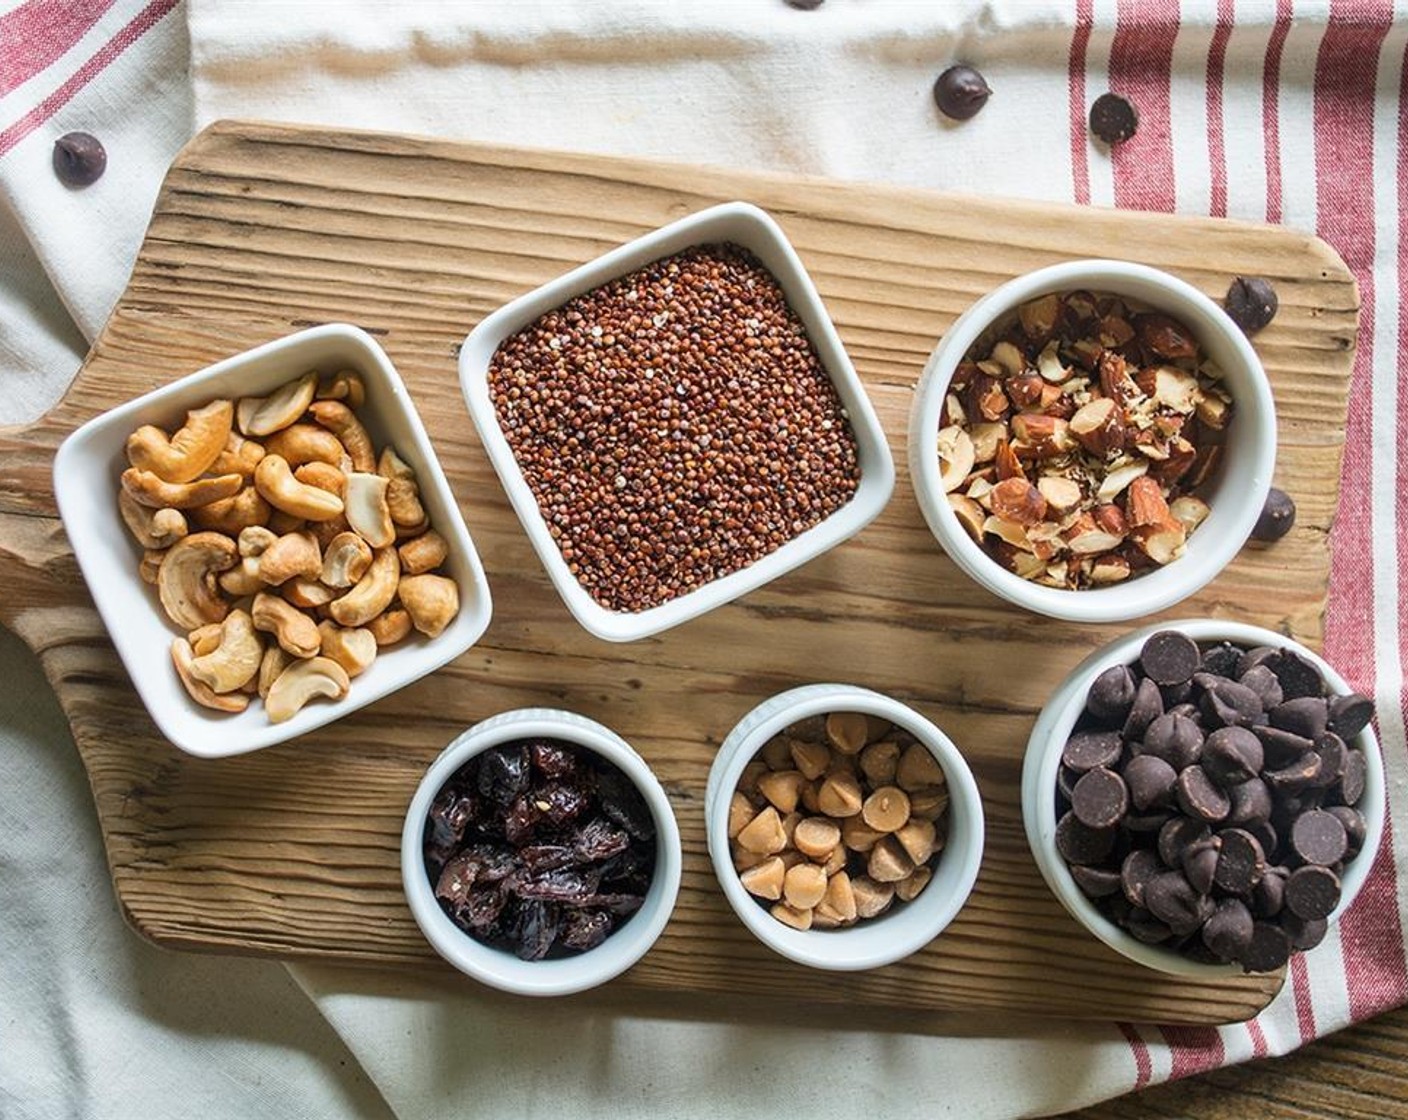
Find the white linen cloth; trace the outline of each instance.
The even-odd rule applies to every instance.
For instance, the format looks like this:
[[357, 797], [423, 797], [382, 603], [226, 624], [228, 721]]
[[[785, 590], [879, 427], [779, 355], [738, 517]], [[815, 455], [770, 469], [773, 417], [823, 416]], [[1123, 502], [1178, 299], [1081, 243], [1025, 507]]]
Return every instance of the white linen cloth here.
[[[630, 0], [418, 4], [126, 1], [88, 6], [30, 0], [0, 18], [0, 289], [13, 311], [0, 316], [1, 418], [32, 417], [60, 393], [122, 286], [165, 165], [193, 130], [221, 117], [256, 117], [894, 182], [937, 188], [1281, 221], [1330, 238], [1356, 272], [1366, 301], [1349, 446], [1345, 501], [1336, 529], [1329, 656], [1360, 688], [1377, 692], [1393, 804], [1405, 804], [1401, 642], [1395, 526], [1406, 522], [1395, 493], [1400, 270], [1400, 86], [1408, 29], [1390, 0], [990, 0], [830, 0], [811, 13], [771, 0], [687, 4]], [[749, 1117], [779, 1109], [810, 1114], [1017, 1116], [1059, 1111], [1147, 1084], [1295, 1046], [1405, 999], [1403, 852], [1396, 835], [1362, 901], [1321, 949], [1297, 961], [1283, 995], [1251, 1024], [1200, 1030], [967, 1016], [915, 1016], [901, 1033], [847, 1031], [843, 1012], [804, 1026], [782, 1017], [762, 1024], [713, 1004], [682, 1020], [651, 1000], [520, 1002], [457, 983], [304, 964], [290, 969], [398, 1117], [536, 1115]], [[103, 1039], [54, 1028], [19, 1055], [0, 1034], [0, 1097], [35, 1115], [122, 1115], [127, 1106], [170, 1103], [168, 1081], [143, 1075], [169, 1067], [174, 1085], [198, 1048], [178, 1029], [147, 1054], [123, 1054], [120, 1092], [105, 1082], [116, 1060]], [[0, 990], [0, 1032], [48, 1015], [136, 1024], [147, 1010], [122, 977], [103, 970], [54, 994], [33, 981], [86, 960], [59, 906], [24, 907], [0, 914], [0, 939], [24, 984]], [[47, 166], [52, 139], [73, 127], [101, 134], [110, 152], [108, 175], [82, 192], [56, 186]], [[929, 96], [934, 75], [957, 59], [980, 66], [996, 92], [981, 116], [961, 126], [939, 119]], [[1112, 155], [1084, 134], [1084, 107], [1112, 86], [1134, 98], [1143, 116], [1139, 137]], [[49, 8], [51, 38], [95, 12], [98, 18], [47, 64], [40, 52], [14, 65], [3, 35], [14, 13]], [[272, 1033], [250, 1040], [286, 1089], [317, 1099], [328, 1063]], [[41, 873], [54, 848], [6, 842], [0, 876], [8, 900]], [[55, 731], [11, 715], [2, 726], [4, 754], [73, 748]], [[278, 966], [224, 961], [187, 981], [192, 987], [236, 975], [278, 1000]], [[248, 1115], [250, 1102], [192, 1087], [206, 1116]], [[375, 1115], [379, 1102], [353, 1085], [321, 1106]], [[22, 784], [0, 791], [6, 820], [28, 816], [36, 802]], [[109, 887], [87, 919], [121, 944]], [[142, 959], [138, 989], [185, 960], [153, 953]], [[62, 807], [95, 830], [84, 791], [70, 787]], [[105, 66], [65, 96], [66, 82], [101, 55]], [[0, 708], [25, 709], [28, 699], [5, 691]], [[334, 1054], [310, 1027], [310, 1053]], [[190, 1031], [221, 1031], [218, 1014]]]

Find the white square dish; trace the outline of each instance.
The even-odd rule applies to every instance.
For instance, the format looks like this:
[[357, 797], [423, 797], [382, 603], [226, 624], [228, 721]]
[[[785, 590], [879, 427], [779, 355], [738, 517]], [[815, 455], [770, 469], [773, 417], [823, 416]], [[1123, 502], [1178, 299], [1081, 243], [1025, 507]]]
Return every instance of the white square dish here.
[[[299, 736], [375, 701], [437, 669], [473, 645], [488, 627], [492, 604], [482, 565], [424, 428], [400, 378], [383, 350], [367, 333], [351, 325], [330, 324], [303, 331], [238, 354], [93, 418], [69, 436], [58, 450], [54, 466], [55, 493], [63, 523], [95, 603], [137, 691], [162, 733], [184, 752], [203, 758], [225, 757], [259, 749]], [[143, 423], [178, 427], [184, 413], [217, 398], [264, 395], [308, 370], [356, 370], [366, 385], [366, 404], [357, 412], [378, 448], [391, 443], [416, 473], [422, 504], [450, 550], [443, 568], [459, 584], [461, 604], [457, 618], [434, 640], [417, 633], [382, 652], [341, 701], [310, 703], [285, 723], [271, 724], [261, 704], [252, 704], [241, 714], [224, 714], [200, 706], [188, 695], [172, 665], [169, 650], [174, 637], [185, 636], [166, 618], [154, 588], [142, 582], [137, 570], [143, 552], [126, 527], [118, 510], [119, 476], [127, 465], [126, 438]]]
[[[628, 243], [510, 302], [483, 320], [466, 338], [459, 359], [461, 388], [474, 423], [510, 501], [554, 585], [570, 611], [587, 631], [607, 641], [626, 642], [656, 634], [722, 605], [803, 564], [859, 532], [882, 511], [894, 488], [894, 465], [884, 434], [853, 366], [807, 272], [777, 223], [760, 208], [736, 201], [701, 211]], [[773, 276], [804, 327], [847, 412], [857, 444], [860, 478], [857, 492], [839, 510], [754, 563], [657, 606], [637, 612], [614, 611], [593, 599], [568, 568], [502, 429], [490, 394], [488, 373], [492, 357], [504, 341], [546, 313], [583, 294], [659, 260], [695, 246], [729, 241], [751, 252]]]

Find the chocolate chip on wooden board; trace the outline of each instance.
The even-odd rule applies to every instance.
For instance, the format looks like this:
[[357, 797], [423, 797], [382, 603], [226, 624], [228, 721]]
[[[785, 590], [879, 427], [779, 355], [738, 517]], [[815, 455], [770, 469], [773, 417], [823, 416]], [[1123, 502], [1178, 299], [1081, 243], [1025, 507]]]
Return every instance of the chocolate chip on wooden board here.
[[1223, 304], [1228, 315], [1244, 334], [1251, 335], [1262, 329], [1272, 321], [1279, 308], [1279, 300], [1270, 280], [1258, 277], [1237, 277], [1231, 282]]

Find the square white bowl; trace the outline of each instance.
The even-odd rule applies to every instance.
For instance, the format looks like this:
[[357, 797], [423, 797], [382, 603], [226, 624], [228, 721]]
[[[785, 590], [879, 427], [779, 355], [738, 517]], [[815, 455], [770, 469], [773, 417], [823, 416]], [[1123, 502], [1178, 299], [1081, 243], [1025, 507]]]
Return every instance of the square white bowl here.
[[[100, 415], [73, 432], [59, 448], [54, 465], [55, 494], [64, 526], [99, 612], [136, 689], [160, 730], [180, 749], [201, 758], [226, 757], [273, 745], [313, 730], [373, 702], [435, 670], [474, 644], [488, 626], [492, 604], [483, 568], [423, 426], [402, 381], [381, 347], [366, 333], [353, 325], [329, 324], [290, 335], [229, 358]], [[137, 573], [142, 551], [119, 515], [118, 498], [127, 437], [143, 423], [178, 428], [186, 411], [220, 397], [262, 396], [310, 369], [332, 372], [351, 368], [361, 375], [366, 387], [366, 404], [357, 412], [379, 450], [390, 442], [416, 473], [423, 505], [450, 548], [445, 568], [460, 586], [461, 610], [449, 627], [433, 640], [417, 633], [381, 653], [341, 701], [311, 703], [286, 722], [272, 725], [259, 702], [234, 715], [201, 707], [187, 694], [170, 660], [171, 641], [184, 634], [167, 619], [156, 593]]]
[[[759, 207], [736, 201], [703, 210], [628, 243], [512, 301], [486, 318], [469, 334], [461, 350], [459, 364], [462, 392], [479, 434], [512, 505], [560, 596], [583, 627], [596, 636], [616, 643], [640, 639], [673, 627], [730, 601], [803, 564], [858, 533], [882, 511], [893, 490], [895, 471], [885, 436], [853, 366], [807, 272], [777, 223]], [[570, 571], [550, 533], [538, 505], [498, 421], [488, 385], [489, 365], [500, 344], [542, 315], [595, 288], [693, 246], [729, 241], [752, 252], [775, 278], [804, 327], [847, 412], [857, 444], [860, 479], [857, 491], [846, 505], [762, 559], [656, 607], [638, 612], [613, 611], [594, 600]]]

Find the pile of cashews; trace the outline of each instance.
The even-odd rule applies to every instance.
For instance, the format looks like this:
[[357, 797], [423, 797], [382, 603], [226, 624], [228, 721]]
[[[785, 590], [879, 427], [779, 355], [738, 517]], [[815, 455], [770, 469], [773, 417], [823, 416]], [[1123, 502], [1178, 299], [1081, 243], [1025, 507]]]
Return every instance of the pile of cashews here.
[[446, 540], [431, 527], [413, 472], [390, 445], [378, 452], [355, 412], [365, 401], [365, 387], [355, 371], [341, 371], [324, 380], [312, 371], [263, 397], [215, 400], [187, 413], [184, 425], [173, 434], [147, 424], [130, 435], [118, 499], [122, 518], [144, 551], [138, 573], [155, 588], [168, 618], [184, 633], [170, 647], [175, 670], [194, 701], [208, 708], [237, 714], [260, 696], [270, 722], [284, 722], [315, 698], [342, 699], [380, 651], [416, 631], [435, 638], [459, 612], [459, 588], [453, 579], [437, 571], [449, 555]]

